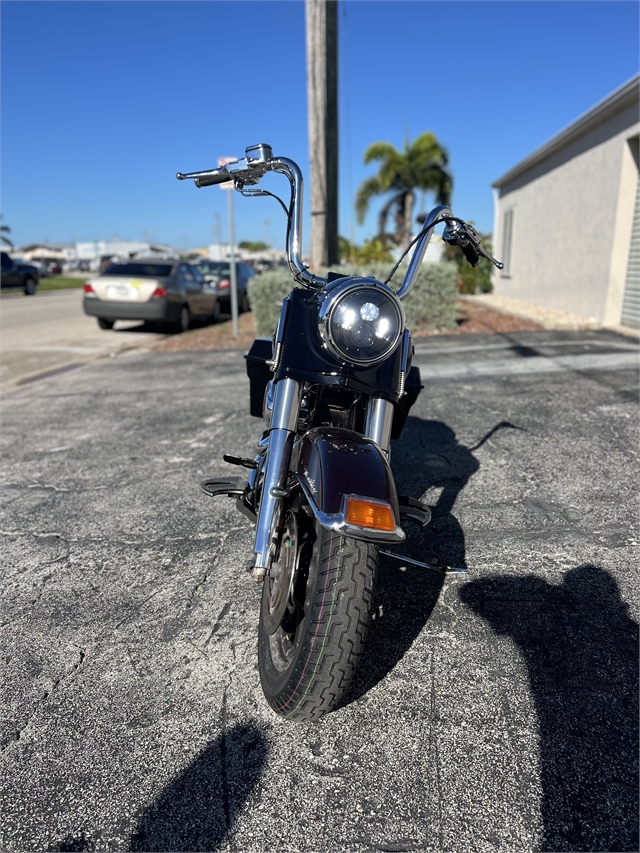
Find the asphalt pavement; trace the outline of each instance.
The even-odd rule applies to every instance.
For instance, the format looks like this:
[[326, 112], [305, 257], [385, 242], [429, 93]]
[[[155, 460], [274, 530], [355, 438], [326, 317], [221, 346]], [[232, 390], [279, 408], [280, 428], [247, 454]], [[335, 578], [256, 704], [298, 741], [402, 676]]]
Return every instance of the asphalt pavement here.
[[2, 294], [0, 305], [0, 392], [10, 389], [42, 375], [88, 363], [125, 349], [143, 346], [166, 336], [137, 321], [118, 321], [114, 330], [105, 331], [98, 327], [96, 318], [87, 316], [82, 307], [83, 289], [36, 292], [35, 296], [26, 297], [20, 292]]
[[274, 716], [261, 695], [257, 666], [258, 589], [243, 568], [252, 550], [252, 527], [227, 499], [207, 499], [197, 488], [202, 477], [231, 474], [221, 453], [252, 454], [262, 424], [248, 414], [248, 386], [241, 352], [130, 352], [19, 387], [2, 397], [3, 500], [0, 848], [7, 851], [485, 851], [638, 850], [638, 607], [637, 602], [638, 342], [609, 332], [524, 332], [501, 335], [429, 338], [415, 347], [425, 387], [399, 441], [392, 443], [392, 465], [400, 491], [425, 499], [434, 508], [432, 525], [409, 538], [407, 555], [468, 566], [468, 575], [446, 576], [386, 558], [382, 561], [377, 611], [361, 668], [341, 707], [315, 724], [294, 724]]

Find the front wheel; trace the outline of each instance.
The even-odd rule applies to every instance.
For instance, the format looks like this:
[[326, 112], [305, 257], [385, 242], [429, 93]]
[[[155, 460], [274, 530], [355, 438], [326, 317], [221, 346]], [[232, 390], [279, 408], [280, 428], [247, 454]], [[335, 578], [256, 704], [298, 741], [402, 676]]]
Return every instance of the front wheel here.
[[259, 627], [259, 668], [263, 692], [272, 709], [281, 716], [293, 721], [311, 721], [334, 709], [353, 678], [367, 637], [372, 617], [379, 556], [376, 546], [323, 529], [317, 521], [309, 522], [303, 512], [297, 516], [290, 510], [284, 517], [280, 538], [280, 547], [271, 571], [264, 580]]

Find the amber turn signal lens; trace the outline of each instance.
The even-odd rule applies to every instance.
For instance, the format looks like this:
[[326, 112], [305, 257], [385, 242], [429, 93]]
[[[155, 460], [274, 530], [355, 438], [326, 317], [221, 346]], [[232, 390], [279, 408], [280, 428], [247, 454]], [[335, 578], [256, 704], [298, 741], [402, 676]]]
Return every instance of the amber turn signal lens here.
[[368, 501], [363, 499], [347, 498], [345, 521], [349, 524], [365, 528], [374, 529], [385, 531], [394, 531], [396, 526], [394, 515], [392, 509], [389, 505], [375, 502]]

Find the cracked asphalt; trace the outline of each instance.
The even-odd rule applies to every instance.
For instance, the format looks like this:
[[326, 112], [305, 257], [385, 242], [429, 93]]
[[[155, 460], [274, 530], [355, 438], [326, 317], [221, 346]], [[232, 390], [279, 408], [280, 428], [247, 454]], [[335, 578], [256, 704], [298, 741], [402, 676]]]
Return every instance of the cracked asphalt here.
[[248, 384], [241, 352], [128, 353], [21, 387], [3, 397], [1, 684], [0, 849], [8, 851], [395, 851], [638, 850], [637, 341], [609, 332], [525, 332], [499, 335], [423, 339], [415, 347], [425, 387], [391, 455], [399, 490], [428, 501], [434, 518], [424, 534], [410, 534], [406, 555], [469, 566], [469, 575], [447, 577], [386, 558], [382, 560], [377, 612], [361, 668], [340, 709], [315, 724], [291, 724], [273, 715], [260, 694], [256, 648], [259, 594], [243, 568], [251, 552], [252, 528], [228, 500], [207, 498], [198, 491], [199, 479], [229, 474], [222, 452], [252, 455], [261, 424], [248, 415]]

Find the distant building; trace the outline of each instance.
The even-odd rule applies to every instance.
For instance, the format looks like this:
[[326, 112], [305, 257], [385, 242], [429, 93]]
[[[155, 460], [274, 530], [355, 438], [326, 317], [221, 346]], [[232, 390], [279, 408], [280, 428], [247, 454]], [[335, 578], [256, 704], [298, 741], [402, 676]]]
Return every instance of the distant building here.
[[75, 244], [77, 260], [84, 260], [91, 261], [109, 256], [116, 256], [120, 258], [126, 258], [141, 254], [176, 257], [176, 250], [169, 246], [139, 241], [116, 240], [112, 241], [100, 241], [96, 240], [89, 242], [79, 242]]
[[639, 192], [640, 78], [638, 74], [494, 182], [495, 196], [494, 253], [506, 266], [493, 274], [494, 290], [497, 295], [530, 302], [596, 321], [602, 325], [640, 328], [640, 197]]
[[[235, 254], [237, 259], [247, 261], [264, 260], [276, 263], [286, 260], [286, 252], [270, 248], [257, 251], [253, 251], [235, 246]], [[213, 243], [208, 246], [207, 252], [210, 259], [222, 261], [231, 259], [231, 251], [230, 244], [222, 243]]]
[[30, 244], [11, 251], [26, 261], [55, 260], [64, 263], [75, 259], [75, 247], [73, 244], [53, 245], [42, 243]]

